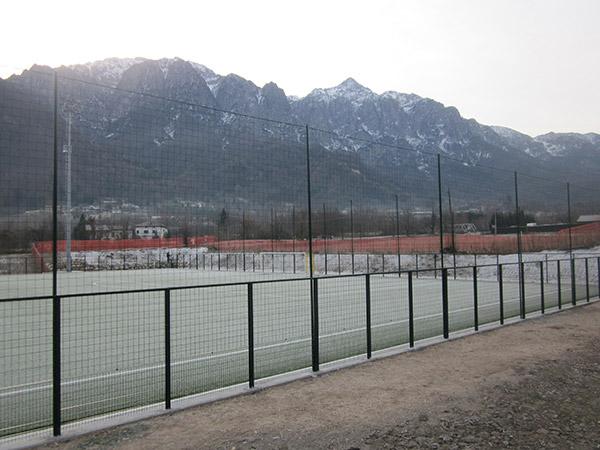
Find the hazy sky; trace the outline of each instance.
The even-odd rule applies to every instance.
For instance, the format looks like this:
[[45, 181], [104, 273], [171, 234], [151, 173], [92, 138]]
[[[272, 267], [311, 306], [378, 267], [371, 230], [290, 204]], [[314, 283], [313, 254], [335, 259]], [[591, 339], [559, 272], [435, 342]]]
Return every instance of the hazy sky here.
[[204, 64], [221, 74], [234, 72], [260, 85], [273, 80], [289, 94], [304, 95], [313, 88], [333, 86], [350, 76], [379, 93], [388, 90], [416, 93], [457, 107], [464, 116], [487, 124], [504, 125], [532, 135], [552, 131], [600, 132], [600, 0], [484, 0], [312, 1], [234, 1], [76, 0], [30, 1], [6, 1], [2, 8], [0, 76], [5, 77], [37, 63], [51, 65], [80, 63], [112, 56], [179, 57]]

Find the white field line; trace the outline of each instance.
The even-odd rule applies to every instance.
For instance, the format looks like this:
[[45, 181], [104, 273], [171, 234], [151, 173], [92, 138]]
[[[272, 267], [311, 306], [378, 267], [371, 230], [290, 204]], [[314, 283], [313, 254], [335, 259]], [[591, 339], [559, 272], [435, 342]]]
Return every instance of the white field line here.
[[[60, 385], [65, 387], [108, 379], [117, 377], [121, 377], [155, 370], [164, 369], [164, 364], [160, 364], [116, 373], [112, 373], [94, 376], [81, 379], [62, 382]], [[19, 389], [8, 392], [0, 393], [0, 398], [8, 397], [18, 395], [28, 394], [33, 392], [47, 390], [52, 388], [51, 380], [43, 380], [38, 382], [1, 388], [1, 390], [6, 391], [13, 389]], [[244, 354], [249, 351], [245, 349], [216, 355], [211, 355], [175, 362], [171, 364], [172, 367], [206, 361], [211, 359], [224, 358]], [[255, 351], [261, 351], [279, 347], [293, 345], [308, 342], [312, 339], [309, 337], [284, 342], [276, 343], [255, 348]], [[324, 339], [358, 332], [366, 330], [366, 326], [328, 334], [320, 336], [320, 339]], [[405, 319], [397, 321], [392, 321], [381, 324], [373, 325], [372, 328], [380, 328], [407, 323], [409, 319]], [[414, 319], [415, 322], [439, 317], [443, 313], [436, 313], [418, 317]], [[449, 314], [453, 314], [471, 311], [473, 307], [466, 307], [450, 311]], [[497, 302], [489, 303], [478, 304], [479, 308], [496, 307], [500, 306]], [[505, 300], [503, 304], [519, 302], [519, 298], [512, 300]], [[29, 388], [21, 389], [26, 386], [39, 385], [43, 383], [47, 383], [40, 386]], [[526, 299], [531, 299], [531, 296], [526, 296]], [[547, 291], [550, 293], [555, 291]]]

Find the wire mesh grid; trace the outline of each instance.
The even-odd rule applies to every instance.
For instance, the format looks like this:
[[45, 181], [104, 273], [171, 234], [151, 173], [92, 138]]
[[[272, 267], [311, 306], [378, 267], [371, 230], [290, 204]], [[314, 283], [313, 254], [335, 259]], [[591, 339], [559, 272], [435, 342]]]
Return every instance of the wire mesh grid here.
[[[586, 168], [578, 168], [578, 183], [568, 185], [542, 169], [525, 174], [513, 170], [529, 157], [522, 155], [509, 162], [494, 153], [464, 154], [448, 140], [435, 151], [397, 137], [364, 138], [352, 123], [334, 133], [314, 126], [295, 125], [286, 110], [274, 115], [256, 105], [256, 116], [232, 112], [240, 106], [217, 101], [190, 66], [179, 60], [163, 71], [148, 62], [139, 67], [145, 82], [132, 72], [116, 86], [103, 86], [91, 79], [76, 79], [69, 70], [57, 73], [32, 71], [0, 83], [2, 165], [0, 171], [0, 297], [4, 299], [42, 295], [48, 299], [2, 303], [3, 398], [17, 406], [13, 415], [0, 417], [5, 435], [48, 425], [72, 421], [221, 388], [309, 366], [332, 361], [407, 342], [408, 338], [408, 275], [389, 272], [412, 269], [415, 340], [444, 334], [443, 299], [447, 298], [449, 332], [540, 310], [578, 303], [598, 294], [598, 193]], [[51, 418], [52, 384], [52, 300], [53, 290], [61, 297], [60, 364], [60, 417]], [[169, 82], [168, 73], [182, 75], [189, 81], [183, 88]], [[443, 295], [442, 267], [447, 269], [447, 296]], [[57, 172], [52, 171], [54, 146], [57, 151]], [[311, 296], [311, 275], [319, 277]], [[14, 390], [24, 378], [28, 388]]]
[[52, 325], [51, 317], [52, 300], [35, 300], [22, 302], [6, 302], [0, 303], [0, 372], [0, 400], [3, 412], [0, 416], [0, 436], [5, 436], [21, 432], [50, 426], [52, 422]]
[[164, 400], [164, 316], [162, 299], [158, 292], [115, 295], [71, 297], [61, 300], [61, 371], [62, 421], [67, 422], [130, 408], [152, 405]]
[[403, 279], [396, 274], [390, 274], [384, 277], [380, 275], [372, 275], [370, 285], [371, 293], [371, 313], [372, 347], [374, 351], [405, 344], [409, 341], [409, 326], [408, 287], [406, 275]]
[[243, 285], [196, 289], [176, 290], [171, 291], [171, 345], [172, 397], [176, 398], [222, 388], [248, 381], [248, 328], [246, 304], [246, 291]]
[[253, 284], [254, 308], [254, 340], [255, 376], [259, 379], [311, 366], [311, 313], [310, 280], [291, 281]]
[[39, 73], [29, 72], [18, 81], [12, 79], [4, 80], [0, 86], [0, 109], [2, 113], [2, 133], [0, 133], [0, 145], [2, 160], [0, 168], [0, 260], [0, 295], [4, 298], [39, 295], [37, 288], [26, 283], [22, 275], [40, 273], [47, 271], [50, 260], [32, 251], [32, 242], [52, 238], [52, 211], [50, 207], [53, 193], [52, 152], [39, 152], [40, 148], [52, 149], [53, 141], [53, 78], [51, 73]]
[[473, 280], [464, 280], [449, 280], [448, 285], [448, 315], [449, 331], [452, 332], [474, 327], [474, 309], [475, 301], [474, 297]]
[[[249, 258], [254, 262], [252, 275], [275, 273], [307, 273], [298, 256], [279, 254], [281, 239], [289, 238], [300, 253], [306, 251], [301, 241], [306, 234], [306, 202], [305, 141], [302, 127], [225, 112], [200, 104], [204, 92], [197, 85], [190, 88], [197, 98], [177, 91], [169, 92], [168, 98], [124, 89], [124, 85], [113, 88], [67, 77], [59, 77], [59, 138], [64, 149], [59, 166], [59, 205], [61, 209], [59, 252], [58, 262], [61, 276], [69, 277], [70, 270], [89, 271], [111, 271], [110, 284], [147, 284], [155, 277], [153, 269], [171, 269], [171, 285], [234, 281], [250, 271]], [[87, 277], [81, 274], [73, 282], [77, 290], [85, 289]], [[68, 240], [62, 240], [68, 227], [72, 229], [71, 253], [67, 251]], [[41, 242], [37, 247], [45, 254], [50, 248]], [[169, 117], [168, 124], [160, 123], [158, 117]], [[289, 186], [284, 192], [278, 188], [283, 181]], [[110, 152], [105, 152], [98, 142], [110, 147]], [[103, 108], [89, 107], [101, 101]], [[298, 137], [294, 142], [289, 140], [290, 133]], [[189, 70], [183, 66], [172, 70]]]
[[318, 293], [319, 349], [320, 362], [325, 363], [357, 355], [366, 354], [367, 350], [366, 325], [366, 293], [365, 276], [359, 277], [325, 278], [318, 280]]
[[414, 320], [415, 340], [418, 340], [443, 335], [442, 278], [434, 278], [434, 272], [430, 270], [422, 273], [421, 277], [413, 279], [414, 313]]

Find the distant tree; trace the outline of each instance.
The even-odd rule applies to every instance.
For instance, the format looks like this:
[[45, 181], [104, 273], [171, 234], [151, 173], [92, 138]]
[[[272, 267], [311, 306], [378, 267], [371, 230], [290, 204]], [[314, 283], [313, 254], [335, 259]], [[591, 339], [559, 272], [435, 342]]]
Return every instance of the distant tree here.
[[81, 214], [79, 221], [73, 230], [73, 238], [77, 240], [85, 240], [89, 239], [89, 233], [86, 229], [86, 225], [90, 224], [90, 221], [85, 218], [84, 214]]
[[219, 216], [219, 218], [218, 223], [220, 227], [225, 227], [228, 221], [228, 214], [224, 207]]

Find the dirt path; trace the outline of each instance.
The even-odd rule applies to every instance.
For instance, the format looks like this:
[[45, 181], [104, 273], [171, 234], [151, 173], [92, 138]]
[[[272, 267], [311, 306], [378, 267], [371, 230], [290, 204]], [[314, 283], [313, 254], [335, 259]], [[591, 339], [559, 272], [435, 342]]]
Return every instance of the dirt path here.
[[454, 449], [471, 448], [600, 448], [600, 303], [590, 305], [442, 344], [247, 395], [83, 436], [67, 442], [52, 444], [47, 448], [92, 449], [116, 448], [125, 449], [202, 448], [244, 449], [283, 448], [333, 448], [337, 449], [400, 448]]

